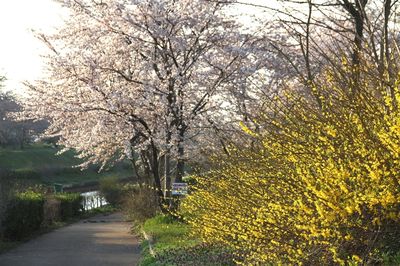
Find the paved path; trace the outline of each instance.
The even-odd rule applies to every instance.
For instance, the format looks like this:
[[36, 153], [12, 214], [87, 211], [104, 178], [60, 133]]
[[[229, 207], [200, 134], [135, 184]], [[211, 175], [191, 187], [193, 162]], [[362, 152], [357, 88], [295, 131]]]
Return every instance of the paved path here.
[[129, 223], [123, 222], [123, 218], [121, 214], [114, 214], [106, 216], [101, 215], [76, 223], [43, 235], [30, 241], [7, 253], [0, 255], [0, 266], [115, 266], [128, 266], [138, 265], [139, 260], [140, 248], [137, 239], [129, 233]]

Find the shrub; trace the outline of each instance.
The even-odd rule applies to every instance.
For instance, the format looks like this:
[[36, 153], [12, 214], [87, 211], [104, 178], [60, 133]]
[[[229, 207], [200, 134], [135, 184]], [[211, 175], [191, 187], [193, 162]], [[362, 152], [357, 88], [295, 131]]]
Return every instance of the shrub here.
[[14, 189], [15, 189], [10, 179], [3, 175], [3, 171], [1, 171], [0, 176], [0, 239], [3, 232], [3, 230], [2, 223], [5, 217], [5, 213], [7, 209], [7, 207], [12, 199], [14, 195]]
[[18, 193], [12, 201], [8, 205], [3, 223], [4, 235], [7, 238], [13, 240], [20, 240], [28, 236], [40, 228], [43, 220], [43, 212], [44, 198], [42, 194], [37, 192], [31, 191], [25, 191], [27, 192]]
[[[400, 235], [400, 163], [400, 110], [398, 106], [400, 100], [399, 79], [391, 85], [391, 90], [386, 89], [388, 85], [375, 80], [368, 69], [361, 69], [356, 84], [351, 77], [338, 77], [329, 70], [319, 84], [312, 84], [312, 90], [317, 102], [289, 87], [285, 96], [268, 105], [271, 109], [262, 111], [256, 122], [257, 131], [242, 125], [252, 143], [251, 147], [238, 145], [230, 148], [230, 156], [215, 158], [215, 168], [206, 176], [197, 178], [194, 192], [183, 201], [182, 206], [186, 213], [191, 213], [185, 218], [206, 242], [226, 244], [237, 254], [243, 258], [242, 264], [267, 265], [290, 265], [375, 264], [380, 262], [377, 254], [384, 253], [392, 254], [399, 250], [398, 239]], [[344, 66], [340, 73], [351, 75], [352, 71]]]
[[125, 194], [123, 206], [124, 211], [128, 217], [130, 219], [134, 221], [136, 225], [141, 225], [145, 221], [150, 218], [156, 215], [158, 209], [158, 205], [157, 198], [154, 192], [154, 190], [146, 186], [141, 187], [137, 186], [131, 186], [125, 188]]
[[82, 196], [78, 193], [59, 193], [54, 195], [54, 198], [59, 201], [60, 201], [60, 216], [62, 221], [64, 221], [68, 219], [79, 215], [83, 208], [82, 203]]
[[117, 178], [115, 177], [108, 177], [100, 180], [100, 194], [105, 198], [108, 203], [114, 206], [120, 205], [122, 203], [123, 199], [123, 186], [119, 183]]

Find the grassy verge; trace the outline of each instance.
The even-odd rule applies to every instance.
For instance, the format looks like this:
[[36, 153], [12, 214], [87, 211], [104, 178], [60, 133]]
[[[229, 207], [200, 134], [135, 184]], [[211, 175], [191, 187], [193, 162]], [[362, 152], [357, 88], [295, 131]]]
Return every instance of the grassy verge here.
[[[146, 221], [143, 226], [143, 230], [151, 239], [142, 241], [142, 260], [140, 265], [145, 266], [168, 265], [234, 265], [232, 255], [226, 250], [220, 247], [210, 245], [202, 243], [201, 240], [190, 235], [190, 227], [186, 224], [179, 222], [168, 216], [163, 215], [159, 215]], [[149, 241], [150, 240], [155, 256], [150, 255]]]
[[[180, 248], [184, 248], [194, 246], [201, 242], [197, 239], [189, 236], [190, 229], [188, 225], [179, 222], [168, 216], [163, 215], [159, 215], [146, 221], [143, 226], [143, 231], [151, 238], [152, 246], [154, 250], [158, 257], [162, 256], [174, 249]], [[141, 265], [162, 265], [160, 261], [156, 261], [158, 260], [150, 254], [149, 241], [145, 240], [142, 243], [142, 260]]]

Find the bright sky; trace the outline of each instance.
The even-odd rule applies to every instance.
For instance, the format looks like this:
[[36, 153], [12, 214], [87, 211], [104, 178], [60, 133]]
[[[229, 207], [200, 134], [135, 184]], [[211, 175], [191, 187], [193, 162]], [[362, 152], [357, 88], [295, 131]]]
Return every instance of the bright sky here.
[[33, 36], [31, 29], [42, 30], [48, 32], [58, 25], [62, 25], [62, 10], [59, 5], [51, 0], [0, 0], [0, 32], [1, 36], [0, 47], [0, 74], [5, 75], [8, 80], [6, 84], [6, 88], [12, 90], [19, 90], [22, 86], [21, 82], [25, 80], [34, 80], [40, 77], [43, 65], [40, 56], [46, 48]]
[[[66, 16], [65, 10], [62, 10], [58, 4], [52, 0], [0, 0], [0, 32], [1, 36], [0, 47], [0, 75], [5, 75], [7, 79], [6, 88], [15, 91], [21, 91], [23, 87], [22, 82], [26, 80], [31, 81], [39, 79], [43, 71], [44, 66], [40, 55], [46, 51], [46, 47], [32, 35], [31, 29], [48, 33], [63, 24], [63, 20]], [[274, 5], [275, 0], [242, 0], [245, 2]], [[241, 5], [239, 8], [241, 12], [246, 12], [251, 8]]]

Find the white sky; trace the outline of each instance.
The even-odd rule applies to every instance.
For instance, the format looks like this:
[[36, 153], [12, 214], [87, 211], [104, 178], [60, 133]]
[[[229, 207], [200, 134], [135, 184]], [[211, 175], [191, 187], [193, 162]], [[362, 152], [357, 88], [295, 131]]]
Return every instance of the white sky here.
[[[66, 16], [66, 12], [57, 3], [52, 0], [0, 0], [0, 32], [1, 36], [0, 45], [0, 75], [5, 75], [7, 79], [5, 86], [8, 90], [19, 91], [23, 90], [22, 82], [26, 80], [31, 81], [39, 79], [43, 72], [43, 64], [40, 55], [46, 51], [46, 47], [32, 35], [31, 29], [48, 33], [63, 24], [63, 20]], [[266, 5], [274, 5], [275, 0], [243, 0], [243, 2], [247, 2]], [[239, 8], [241, 12], [246, 13], [250, 8], [242, 5]]]
[[25, 80], [33, 80], [39, 78], [41, 74], [43, 65], [40, 56], [46, 48], [33, 36], [31, 29], [42, 30], [48, 32], [52, 30], [57, 26], [62, 25], [62, 10], [59, 5], [51, 0], [0, 0], [0, 72], [1, 75], [5, 75], [8, 80], [5, 85], [7, 89], [14, 90], [19, 90], [22, 86], [21, 82]]

